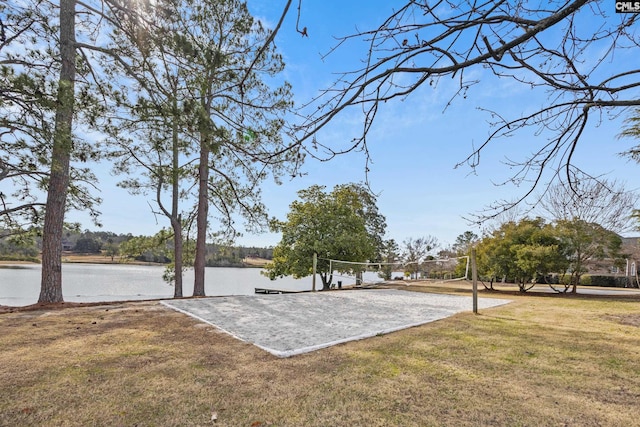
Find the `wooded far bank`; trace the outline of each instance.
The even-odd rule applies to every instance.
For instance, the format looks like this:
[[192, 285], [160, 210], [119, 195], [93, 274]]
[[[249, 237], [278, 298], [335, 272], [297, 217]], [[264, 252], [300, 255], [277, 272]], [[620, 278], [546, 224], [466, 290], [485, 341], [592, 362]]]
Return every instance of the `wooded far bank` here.
[[[78, 231], [66, 230], [63, 242], [63, 262], [112, 263], [137, 263], [135, 262], [166, 264], [170, 263], [171, 235], [161, 232], [153, 236], [134, 236], [130, 233], [126, 234], [120, 234], [104, 231]], [[261, 267], [268, 261], [272, 259], [273, 248], [251, 247], [209, 243], [206, 249], [206, 267]], [[18, 239], [10, 237], [0, 238], [0, 261], [15, 261], [40, 262], [41, 238], [35, 234], [30, 236], [22, 236]]]

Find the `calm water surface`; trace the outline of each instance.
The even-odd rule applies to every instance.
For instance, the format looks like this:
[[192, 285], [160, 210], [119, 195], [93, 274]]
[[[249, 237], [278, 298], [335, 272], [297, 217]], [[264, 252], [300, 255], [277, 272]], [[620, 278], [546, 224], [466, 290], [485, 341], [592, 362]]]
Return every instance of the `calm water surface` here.
[[[174, 293], [174, 288], [163, 281], [162, 276], [165, 267], [158, 266], [80, 264], [63, 264], [63, 295], [66, 302], [93, 302], [161, 298], [172, 298]], [[310, 290], [313, 284], [310, 277], [298, 280], [289, 277], [273, 281], [260, 274], [261, 268], [207, 268], [205, 274], [205, 291], [208, 296], [237, 295], [253, 295], [255, 287], [292, 290]], [[40, 292], [41, 265], [16, 265], [0, 267], [0, 305], [22, 306], [36, 303]], [[188, 296], [193, 293], [194, 270], [189, 270], [184, 273], [183, 286], [183, 295]]]

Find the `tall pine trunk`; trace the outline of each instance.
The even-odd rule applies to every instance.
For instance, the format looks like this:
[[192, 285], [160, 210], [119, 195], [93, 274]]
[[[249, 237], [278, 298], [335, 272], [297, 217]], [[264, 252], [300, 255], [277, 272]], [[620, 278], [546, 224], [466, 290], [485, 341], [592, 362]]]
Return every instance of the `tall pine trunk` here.
[[[208, 218], [208, 211], [209, 195], [208, 190], [209, 168], [209, 156], [210, 152], [209, 143], [209, 131], [205, 134], [201, 130], [200, 145], [199, 174], [198, 201], [197, 210], [197, 226], [196, 249], [194, 263], [194, 276], [195, 274], [193, 296], [205, 296], [205, 284], [206, 242]], [[209, 110], [205, 104], [204, 107], [207, 119], [209, 116]]]
[[182, 225], [181, 218], [179, 215], [171, 219], [171, 223], [174, 234], [174, 271], [175, 275], [174, 298], [181, 298], [183, 295], [183, 279], [182, 275], [183, 267], [183, 253], [182, 230]]
[[72, 149], [72, 131], [74, 107], [76, 66], [75, 61], [76, 54], [75, 39], [75, 0], [60, 0], [60, 46], [61, 66], [57, 99], [57, 108], [55, 118], [55, 128], [51, 159], [51, 172], [48, 189], [42, 241], [42, 265], [41, 288], [38, 302], [45, 303], [63, 302], [62, 287], [62, 241], [66, 203], [69, 181], [70, 158]]
[[172, 206], [170, 220], [174, 234], [174, 271], [175, 275], [174, 298], [180, 298], [183, 296], [183, 246], [182, 219], [179, 210], [179, 181], [180, 177], [179, 162], [179, 135], [177, 111], [177, 101], [175, 95], [173, 100], [174, 106], [174, 110], [172, 140]]

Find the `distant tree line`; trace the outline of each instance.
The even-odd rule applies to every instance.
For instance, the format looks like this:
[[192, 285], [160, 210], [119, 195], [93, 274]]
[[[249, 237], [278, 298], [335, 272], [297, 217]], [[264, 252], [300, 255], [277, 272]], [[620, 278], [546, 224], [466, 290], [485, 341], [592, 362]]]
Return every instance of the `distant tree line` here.
[[241, 267], [246, 266], [245, 260], [248, 258], [257, 258], [269, 260], [273, 259], [273, 248], [246, 247], [240, 246], [229, 246], [213, 244], [208, 244], [207, 249], [206, 265], [209, 267]]
[[[130, 233], [126, 234], [120, 234], [104, 231], [82, 231], [69, 229], [64, 232], [62, 243], [64, 252], [78, 254], [101, 254], [114, 260], [116, 256], [125, 259], [146, 262], [168, 264], [173, 262], [172, 234], [165, 230], [160, 232], [153, 236], [134, 236]], [[272, 259], [273, 248], [236, 246], [210, 243], [207, 247], [206, 254], [206, 265], [210, 267], [244, 267], [246, 258]], [[13, 235], [0, 237], [0, 259], [9, 260], [21, 260], [38, 261], [42, 239], [36, 234], [19, 236]]]

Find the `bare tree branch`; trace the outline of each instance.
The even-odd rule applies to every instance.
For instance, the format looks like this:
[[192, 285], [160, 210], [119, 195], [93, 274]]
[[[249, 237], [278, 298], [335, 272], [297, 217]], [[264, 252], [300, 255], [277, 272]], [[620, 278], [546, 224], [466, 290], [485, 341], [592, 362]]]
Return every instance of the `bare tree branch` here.
[[[515, 204], [522, 202], [540, 185], [546, 185], [549, 171], [553, 177], [569, 182], [579, 168], [574, 165], [574, 153], [590, 126], [598, 125], [604, 112], [615, 114], [640, 105], [637, 90], [640, 86], [640, 66], [622, 56], [627, 50], [640, 48], [640, 39], [633, 24], [639, 19], [633, 14], [615, 14], [612, 4], [594, 0], [552, 1], [536, 6], [524, 1], [489, 0], [425, 1], [413, 0], [405, 3], [376, 28], [340, 38], [328, 56], [349, 43], [362, 43], [365, 47], [362, 68], [341, 73], [331, 87], [327, 88], [298, 111], [302, 121], [291, 131], [299, 145], [311, 140], [304, 148], [310, 155], [326, 160], [343, 153], [358, 150], [364, 151], [368, 161], [367, 135], [384, 104], [396, 98], [404, 99], [424, 87], [437, 87], [444, 77], [456, 78], [457, 85], [453, 98], [466, 97], [480, 79], [467, 77], [469, 71], [482, 69], [501, 79], [509, 79], [530, 88], [546, 91], [547, 101], [536, 110], [518, 116], [516, 111], [498, 112], [483, 109], [494, 117], [489, 135], [468, 157], [456, 164], [469, 166], [473, 171], [478, 166], [481, 152], [493, 141], [531, 129], [544, 138], [540, 148], [524, 159], [507, 161], [517, 172], [509, 181], [517, 185], [527, 181], [530, 187]], [[361, 110], [363, 124], [360, 133], [343, 146], [322, 141], [324, 128], [354, 107]]]
[[637, 203], [637, 195], [632, 192], [625, 190], [622, 184], [614, 180], [597, 179], [581, 174], [577, 174], [570, 179], [571, 187], [566, 183], [559, 183], [548, 188], [539, 205], [551, 221], [566, 220], [581, 220], [587, 223], [595, 223], [610, 231], [621, 233], [629, 231], [633, 228], [633, 222], [631, 215]]

